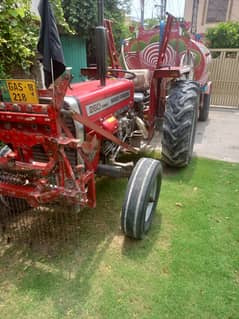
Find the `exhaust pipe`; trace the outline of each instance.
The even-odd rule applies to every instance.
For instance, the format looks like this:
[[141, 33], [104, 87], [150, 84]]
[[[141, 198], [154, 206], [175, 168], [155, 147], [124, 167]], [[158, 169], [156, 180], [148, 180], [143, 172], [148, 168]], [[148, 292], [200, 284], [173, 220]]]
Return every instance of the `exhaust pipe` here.
[[136, 115], [135, 120], [137, 125], [144, 138], [144, 139], [148, 139], [149, 135], [148, 131], [145, 125], [145, 124], [142, 119], [137, 116]]
[[131, 163], [117, 163], [120, 164], [127, 164], [124, 166], [119, 166], [104, 164], [100, 164], [97, 166], [96, 175], [99, 176], [106, 176], [115, 178], [119, 178], [128, 177], [130, 176], [133, 169], [133, 162], [131, 166]]
[[101, 86], [105, 86], [106, 78], [107, 67], [106, 64], [106, 49], [107, 51], [106, 40], [107, 38], [106, 29], [104, 26], [104, 1], [102, 0], [98, 0], [98, 24], [99, 24], [96, 28], [95, 33], [96, 41], [97, 65], [98, 73], [101, 85]]

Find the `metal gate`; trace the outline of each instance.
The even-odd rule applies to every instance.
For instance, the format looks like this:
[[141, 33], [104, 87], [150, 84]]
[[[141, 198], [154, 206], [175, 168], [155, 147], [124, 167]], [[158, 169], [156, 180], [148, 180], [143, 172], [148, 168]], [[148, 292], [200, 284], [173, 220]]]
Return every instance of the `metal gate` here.
[[211, 49], [212, 57], [212, 62], [209, 67], [210, 73], [210, 79], [213, 84], [212, 90], [211, 105], [214, 105], [226, 107], [235, 107], [239, 108], [239, 49]]
[[62, 34], [61, 39], [63, 47], [65, 62], [67, 66], [72, 67], [72, 72], [73, 78], [72, 82], [76, 82], [83, 81], [86, 79], [80, 73], [80, 69], [85, 67], [87, 66], [86, 55], [86, 41], [77, 36], [63, 35]]

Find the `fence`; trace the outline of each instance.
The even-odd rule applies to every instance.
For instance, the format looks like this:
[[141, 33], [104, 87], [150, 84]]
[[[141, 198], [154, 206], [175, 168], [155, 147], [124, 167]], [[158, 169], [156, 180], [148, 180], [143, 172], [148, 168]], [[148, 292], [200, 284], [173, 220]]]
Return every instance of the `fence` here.
[[210, 73], [210, 79], [213, 83], [211, 102], [212, 105], [222, 106], [237, 107], [239, 108], [239, 49], [211, 49], [212, 58], [212, 62], [209, 67]]

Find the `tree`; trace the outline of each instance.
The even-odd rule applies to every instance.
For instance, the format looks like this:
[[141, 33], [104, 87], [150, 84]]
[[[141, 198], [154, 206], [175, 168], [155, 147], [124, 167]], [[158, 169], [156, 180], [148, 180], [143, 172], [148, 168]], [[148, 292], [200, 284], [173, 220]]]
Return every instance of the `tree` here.
[[209, 42], [209, 46], [212, 48], [239, 48], [239, 22], [222, 22], [224, 23], [219, 23], [216, 27], [210, 28], [207, 30], [206, 34], [206, 38]]
[[18, 0], [17, 2], [14, 0], [2, 0], [0, 4], [0, 55], [1, 59], [0, 70], [0, 77], [10, 77], [14, 70], [21, 69], [28, 71], [32, 63], [33, 58], [35, 54], [36, 45], [38, 33], [38, 29], [36, 20], [30, 10], [30, 4], [28, 0]]
[[96, 21], [96, 1], [94, 0], [80, 1], [82, 0], [63, 0], [62, 2], [62, 6], [64, 14], [66, 21], [71, 29], [79, 35], [87, 39], [90, 38], [91, 30], [91, 28], [95, 25]]
[[63, 10], [62, 1], [63, 0], [50, 0], [51, 5], [56, 19], [59, 31], [62, 34], [75, 34], [75, 31], [71, 29], [65, 18]]
[[[64, 17], [70, 28], [72, 30], [79, 35], [83, 37], [89, 41], [92, 41], [94, 33], [94, 29], [97, 24], [97, 1], [93, 0], [62, 0], [62, 6], [64, 13]], [[127, 34], [127, 29], [124, 24], [125, 13], [129, 12], [131, 0], [104, 0], [105, 12], [105, 18], [113, 20], [113, 31], [116, 43], [119, 49], [120, 40], [124, 38]]]
[[[11, 77], [15, 70], [18, 69], [29, 71], [31, 65], [32, 65], [36, 50], [36, 46], [39, 32], [39, 20], [30, 12], [30, 0], [0, 0], [0, 55], [1, 59], [0, 70], [0, 78], [7, 77]], [[66, 33], [77, 34], [91, 42], [93, 42], [94, 29], [97, 24], [97, 1], [93, 0], [50, 0], [52, 4], [58, 24], [62, 33]], [[113, 20], [113, 30], [116, 42], [119, 49], [120, 40], [127, 36], [127, 29], [124, 24], [124, 19], [125, 13], [129, 11], [131, 0], [105, 0], [105, 18]]]
[[151, 18], [149, 19], [145, 19], [144, 23], [144, 27], [147, 29], [151, 29], [156, 26], [159, 26], [160, 24], [160, 19], [155, 18]]

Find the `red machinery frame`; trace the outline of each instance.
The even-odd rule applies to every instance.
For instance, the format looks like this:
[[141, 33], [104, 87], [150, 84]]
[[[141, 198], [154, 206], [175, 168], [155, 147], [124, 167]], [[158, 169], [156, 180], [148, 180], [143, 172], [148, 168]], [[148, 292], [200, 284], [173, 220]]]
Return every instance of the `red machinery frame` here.
[[[9, 130], [2, 127], [0, 129], [0, 140], [6, 144], [11, 144], [12, 151], [8, 151], [6, 156], [0, 158], [0, 169], [6, 176], [6, 181], [0, 181], [0, 194], [7, 196], [26, 199], [31, 206], [35, 207], [62, 197], [73, 203], [77, 203], [83, 206], [96, 207], [95, 178], [94, 174], [97, 167], [97, 160], [100, 149], [100, 143], [94, 143], [94, 138], [95, 134], [101, 138], [105, 138], [132, 152], [137, 152], [134, 148], [123, 142], [111, 133], [92, 121], [86, 116], [69, 110], [72, 120], [78, 121], [88, 128], [88, 132], [86, 137], [86, 141], [81, 141], [74, 138], [69, 130], [64, 124], [61, 118], [61, 111], [65, 94], [69, 86], [71, 76], [67, 73], [61, 78], [57, 79], [52, 90], [43, 90], [39, 91], [40, 98], [48, 100], [49, 104], [36, 104], [28, 105], [19, 103], [17, 106], [18, 112], [13, 109], [17, 107], [13, 103], [3, 102], [0, 103], [0, 117], [1, 123], [8, 122], [16, 125], [20, 123], [30, 124], [32, 128], [35, 124], [42, 128], [40, 132], [31, 131], [21, 132], [14, 129]], [[49, 158], [47, 163], [32, 161], [32, 152], [31, 147], [37, 144], [41, 144]], [[76, 149], [84, 161], [84, 165], [78, 165], [73, 169], [65, 152], [65, 147]], [[53, 188], [49, 184], [49, 177], [52, 175], [56, 176], [56, 184]], [[96, 161], [89, 160], [87, 155], [91, 152], [95, 153]], [[32, 114], [26, 111], [30, 106], [32, 110]], [[25, 182], [23, 185], [18, 181], [22, 178]], [[47, 126], [47, 130], [43, 131], [45, 126]], [[7, 181], [10, 175], [10, 182]]]
[[[158, 55], [158, 59], [152, 76], [150, 90], [150, 108], [146, 111], [146, 115], [148, 122], [148, 129], [149, 133], [148, 137], [149, 141], [152, 139], [154, 132], [155, 117], [162, 118], [165, 110], [165, 106], [167, 90], [166, 88], [167, 82], [173, 78], [180, 78], [184, 74], [190, 71], [190, 67], [172, 66], [167, 66], [163, 64], [164, 59], [167, 48], [170, 38], [171, 31], [174, 21], [175, 17], [169, 14], [168, 15], [167, 22], [165, 28], [164, 36], [160, 46], [160, 50]], [[112, 21], [108, 20], [104, 20], [104, 25], [107, 31], [107, 43], [109, 59], [111, 65], [107, 70], [117, 77], [122, 77], [125, 70], [123, 70], [121, 65], [119, 59], [114, 40], [112, 28]], [[82, 75], [90, 77], [97, 77], [97, 71], [96, 67], [87, 68], [81, 69]], [[114, 71], [114, 70], [122, 70], [122, 72], [114, 72]], [[113, 68], [113, 72], [111, 71]]]
[[[81, 141], [75, 138], [62, 120], [61, 116], [62, 108], [71, 77], [67, 72], [64, 76], [56, 80], [53, 89], [39, 91], [39, 98], [49, 102], [29, 105], [21, 103], [17, 104], [5, 102], [0, 102], [0, 139], [3, 143], [11, 145], [12, 152], [9, 150], [5, 156], [0, 158], [0, 169], [5, 177], [0, 182], [0, 195], [26, 199], [31, 206], [35, 207], [62, 197], [73, 203], [77, 203], [83, 206], [96, 207], [95, 180], [94, 175], [98, 165], [101, 141], [104, 138], [131, 152], [137, 152], [136, 149], [117, 138], [110, 130], [106, 130], [98, 121], [94, 121], [94, 117], [90, 118], [85, 114], [64, 110], [72, 119], [81, 123], [87, 128], [85, 141]], [[167, 86], [167, 80], [177, 78], [188, 72], [188, 68], [177, 66], [164, 66], [163, 62], [174, 17], [169, 14], [163, 40], [161, 44], [158, 61], [152, 77], [150, 92], [150, 103], [149, 108], [145, 110], [145, 116], [149, 133], [148, 140], [152, 138], [154, 131], [155, 118], [162, 116], [164, 112]], [[112, 67], [120, 70], [117, 74], [120, 78], [122, 72], [120, 68], [112, 35], [111, 23], [106, 21], [108, 29], [108, 45]], [[38, 144], [42, 146], [49, 159], [47, 163], [32, 161], [32, 147]], [[77, 165], [73, 168], [65, 152], [65, 148], [75, 149], [80, 155], [84, 164]], [[17, 125], [29, 125], [30, 129], [21, 131]], [[5, 127], [3, 123], [11, 123], [13, 128], [9, 129]], [[53, 175], [55, 179], [53, 183], [48, 182]], [[89, 158], [88, 154], [93, 154], [93, 160]], [[38, 126], [38, 131], [34, 131], [34, 126]], [[128, 84], [131, 91], [133, 84]], [[131, 108], [134, 101], [130, 100]]]

